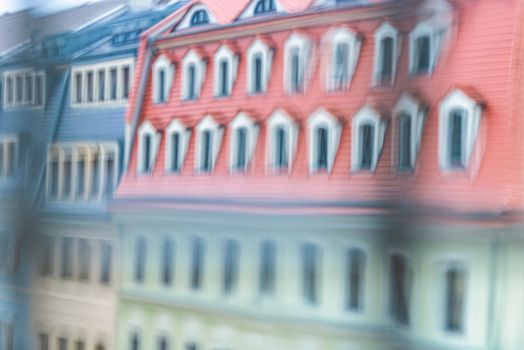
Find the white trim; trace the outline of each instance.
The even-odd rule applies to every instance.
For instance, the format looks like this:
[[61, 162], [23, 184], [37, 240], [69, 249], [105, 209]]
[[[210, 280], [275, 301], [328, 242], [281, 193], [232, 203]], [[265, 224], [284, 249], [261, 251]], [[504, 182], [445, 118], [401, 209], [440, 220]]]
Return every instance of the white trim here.
[[[138, 151], [137, 172], [140, 174], [147, 174], [151, 173], [154, 169], [155, 164], [155, 160], [158, 148], [158, 144], [160, 140], [160, 136], [157, 131], [149, 121], [145, 121], [140, 127], [138, 131], [139, 143]], [[143, 140], [145, 136], [150, 136], [151, 140], [149, 153], [149, 160], [151, 164], [146, 169], [146, 164], [144, 164], [144, 142]]]
[[[283, 73], [284, 71], [283, 79], [285, 91], [289, 94], [296, 94], [305, 92], [309, 80], [311, 76], [311, 70], [310, 63], [314, 60], [312, 59], [313, 53], [313, 44], [310, 38], [300, 34], [294, 33], [289, 36], [289, 37], [284, 44], [284, 66]], [[291, 51], [297, 49], [299, 56], [299, 79], [300, 85], [297, 91], [293, 90], [292, 75], [292, 62]]]
[[[43, 109], [46, 102], [46, 76], [44, 70], [35, 70], [28, 68], [20, 69], [5, 71], [2, 75], [3, 105], [3, 109], [11, 109], [25, 107], [39, 109]], [[36, 83], [37, 78], [41, 78], [41, 100], [42, 98], [41, 104], [36, 105], [36, 94], [37, 90]], [[31, 78], [31, 99], [28, 100], [26, 83], [28, 78]], [[18, 79], [21, 79], [21, 96], [18, 96]], [[7, 79], [11, 79], [12, 83], [12, 87], [11, 91], [7, 88]], [[9, 92], [12, 93], [12, 102], [7, 101]], [[18, 97], [20, 97], [20, 101], [18, 101]]]
[[309, 171], [312, 173], [320, 171], [315, 167], [318, 159], [317, 148], [316, 132], [319, 127], [325, 127], [328, 132], [328, 142], [327, 169], [328, 173], [331, 172], [338, 149], [342, 127], [341, 123], [332, 115], [326, 110], [324, 108], [320, 107], [312, 113], [308, 120], [309, 132]]
[[202, 4], [196, 4], [191, 7], [176, 27], [176, 30], [180, 30], [184, 29], [191, 28], [191, 21], [193, 14], [200, 10], [204, 10], [207, 14], [209, 19], [209, 24], [213, 24], [217, 23], [217, 22], [211, 11], [208, 8], [208, 7]]
[[[166, 139], [165, 164], [165, 171], [171, 173], [179, 173], [182, 171], [184, 163], [188, 148], [191, 132], [179, 119], [175, 119], [171, 121], [166, 130]], [[175, 133], [180, 133], [179, 142], [179, 151], [178, 162], [177, 167], [178, 171], [173, 170], [173, 153], [172, 155], [173, 150], [172, 139], [171, 135]]]
[[[194, 50], [190, 50], [184, 57], [182, 61], [182, 99], [191, 101], [199, 98], [204, 84], [206, 72], [207, 65], [205, 60]], [[190, 98], [188, 91], [188, 83], [189, 75], [188, 71], [191, 64], [193, 64], [195, 68], [195, 94], [194, 98]]]
[[373, 151], [371, 168], [369, 171], [373, 172], [376, 168], [382, 149], [385, 133], [386, 124], [382, 119], [379, 114], [370, 107], [365, 106], [352, 118], [352, 143], [351, 150], [352, 152], [351, 167], [353, 171], [359, 171], [363, 170], [367, 171], [367, 169], [361, 169], [361, 161], [362, 151], [360, 145], [361, 144], [360, 140], [359, 129], [362, 124], [370, 124], [374, 129]]
[[[164, 103], [168, 102], [171, 89], [172, 82], [175, 78], [175, 67], [166, 56], [162, 55], [157, 58], [153, 64], [153, 99], [154, 103]], [[159, 79], [159, 75], [162, 70], [164, 71], [164, 100], [160, 102]]]
[[291, 172], [296, 151], [296, 147], [298, 138], [298, 125], [292, 117], [283, 109], [278, 109], [271, 114], [267, 124], [267, 152], [266, 156], [267, 164], [266, 162], [267, 169], [272, 169], [273, 172], [277, 173], [283, 170], [276, 167], [274, 162], [276, 149], [275, 148], [275, 131], [277, 127], [283, 127], [287, 133], [288, 143], [287, 152], [288, 166], [287, 173]]
[[220, 149], [223, 133], [223, 128], [214, 120], [212, 116], [208, 115], [202, 119], [196, 127], [196, 136], [195, 140], [196, 144], [196, 156], [195, 169], [196, 173], [209, 173], [206, 171], [202, 171], [202, 161], [201, 157], [202, 149], [202, 141], [201, 137], [203, 132], [209, 130], [212, 136], [212, 141], [211, 145], [212, 149], [211, 160], [211, 168], [209, 172], [213, 172], [214, 170]]
[[[221, 97], [230, 96], [237, 76], [239, 58], [238, 55], [234, 54], [231, 50], [227, 45], [222, 45], [219, 49], [215, 54], [214, 59], [214, 97]], [[227, 61], [229, 69], [228, 74], [227, 90], [227, 94], [223, 95], [221, 93], [221, 86], [222, 84], [220, 70], [221, 64], [220, 64], [223, 60]]]
[[398, 62], [401, 51], [400, 47], [401, 45], [401, 39], [399, 34], [397, 30], [389, 23], [385, 22], [375, 31], [374, 36], [374, 64], [372, 80], [373, 82], [373, 86], [380, 86], [384, 84], [381, 78], [382, 56], [380, 50], [380, 44], [383, 39], [388, 37], [393, 39], [393, 51], [392, 53], [393, 57], [391, 77], [390, 81], [388, 85], [393, 85], [395, 79], [397, 67]]
[[[325, 64], [325, 87], [327, 91], [345, 90], [349, 89], [352, 80], [356, 70], [360, 54], [361, 44], [362, 44], [361, 40], [355, 32], [344, 28], [333, 28], [323, 38], [324, 43], [329, 49], [329, 59]], [[347, 44], [349, 48], [347, 60], [347, 76], [341, 87], [337, 85], [335, 74], [336, 60], [336, 52], [338, 44]]]
[[[428, 21], [418, 23], [416, 27], [409, 33], [409, 70], [410, 74], [430, 74], [434, 71], [441, 45], [444, 29], [439, 28], [433, 22]], [[429, 63], [428, 72], [419, 73], [414, 69], [418, 68], [415, 66], [416, 58], [415, 41], [421, 36], [428, 36], [430, 42]]]
[[[230, 172], [242, 172], [249, 168], [252, 162], [258, 136], [259, 129], [255, 122], [245, 113], [241, 112], [234, 118], [230, 124], [231, 133], [229, 166]], [[236, 157], [237, 153], [237, 139], [236, 130], [239, 128], [246, 128], [247, 132], [246, 139], [246, 161], [244, 169], [237, 169], [236, 166], [237, 161]]]
[[[270, 76], [273, 57], [273, 50], [265, 43], [261, 40], [257, 39], [250, 45], [247, 51], [247, 90], [248, 94], [253, 94], [266, 93], [268, 87]], [[261, 55], [262, 61], [262, 92], [254, 92], [253, 70], [254, 70], [253, 60], [256, 55]]]

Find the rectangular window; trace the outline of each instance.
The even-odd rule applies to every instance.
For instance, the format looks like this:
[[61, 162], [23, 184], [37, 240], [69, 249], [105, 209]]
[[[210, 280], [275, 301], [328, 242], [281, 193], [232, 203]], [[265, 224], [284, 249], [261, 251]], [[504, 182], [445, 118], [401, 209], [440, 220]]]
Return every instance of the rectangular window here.
[[317, 133], [317, 162], [316, 166], [317, 170], [327, 170], [328, 166], [328, 130], [324, 127], [320, 127], [316, 129]]
[[75, 350], [85, 350], [85, 343], [81, 340], [79, 340], [75, 342]]
[[373, 165], [374, 139], [374, 126], [367, 124], [363, 124], [365, 125], [361, 125], [359, 129], [361, 141], [361, 152], [360, 168], [363, 170], [371, 170]]
[[260, 252], [260, 272], [259, 279], [260, 283], [259, 290], [262, 295], [267, 294], [273, 294], [275, 290], [276, 272], [276, 247], [274, 242], [270, 241], [265, 241], [261, 243]]
[[42, 106], [44, 102], [44, 80], [42, 75], [36, 75], [35, 80], [35, 105], [38, 106]]
[[33, 87], [34, 89], [33, 82], [33, 75], [29, 74], [25, 76], [25, 90], [24, 101], [28, 104], [32, 102], [33, 100]]
[[50, 172], [50, 196], [53, 200], [58, 198], [58, 183], [59, 167], [59, 163], [57, 159], [51, 161], [50, 166], [49, 172]]
[[146, 133], [143, 137], [144, 146], [143, 147], [143, 171], [147, 173], [151, 172], [152, 165], [151, 154], [151, 139], [152, 139], [151, 135], [147, 134]]
[[107, 242], [101, 242], [100, 248], [101, 250], [101, 265], [100, 278], [100, 282], [104, 284], [110, 284], [111, 278], [112, 246]]
[[176, 172], [180, 171], [179, 166], [180, 168], [180, 133], [176, 132], [171, 134], [171, 148], [172, 146], [171, 153], [172, 158], [171, 163], [171, 170], [175, 172]]
[[38, 335], [39, 349], [40, 350], [49, 350], [49, 337], [47, 334], [41, 333]]
[[245, 170], [247, 163], [247, 129], [243, 127], [236, 130], [236, 139], [237, 143], [236, 148], [236, 170]]
[[97, 153], [93, 153], [92, 155], [91, 172], [91, 196], [92, 198], [96, 198], [99, 194], [100, 186], [100, 163], [99, 154]]
[[93, 75], [93, 71], [88, 71], [87, 74], [86, 81], [87, 79], [87, 101], [89, 102], [93, 102], [94, 96], [94, 90]]
[[162, 265], [161, 278], [162, 284], [169, 287], [172, 283], [173, 276], [173, 270], [174, 256], [173, 252], [174, 246], [173, 242], [170, 238], [166, 238], [162, 244], [162, 258], [161, 267]]
[[223, 288], [225, 294], [231, 294], [234, 290], [236, 286], [237, 281], [239, 257], [239, 243], [234, 240], [228, 240], [225, 242], [224, 253], [224, 265]]
[[78, 253], [79, 275], [79, 280], [85, 281], [89, 279], [90, 263], [90, 247], [87, 239], [78, 239]]
[[59, 350], [68, 350], [68, 342], [66, 338], [59, 338], [58, 340]]
[[116, 178], [115, 177], [116, 173], [115, 172], [115, 154], [111, 152], [107, 152], [109, 153], [106, 153], [106, 157], [105, 162], [106, 162], [105, 171], [105, 187], [104, 191], [106, 198], [110, 198], [113, 192]]
[[346, 308], [350, 310], [358, 310], [362, 308], [363, 290], [365, 266], [365, 254], [361, 249], [352, 248], [347, 251], [346, 256], [346, 296]]
[[304, 300], [310, 304], [314, 304], [317, 302], [318, 298], [319, 272], [319, 264], [320, 260], [319, 253], [319, 248], [315, 245], [310, 243], [306, 243], [302, 245], [302, 270], [303, 292]]
[[262, 56], [260, 55], [256, 55], [253, 60], [253, 90], [252, 88], [253, 93], [259, 93], [263, 92], [263, 79], [262, 60]]
[[69, 199], [71, 195], [72, 191], [72, 163], [71, 154], [67, 154], [64, 158], [63, 163], [63, 177], [62, 181], [63, 187], [62, 197], [65, 199]]
[[381, 63], [380, 78], [381, 82], [386, 82], [391, 79], [393, 71], [393, 46], [394, 42], [392, 37], [388, 37], [381, 39], [380, 43]]
[[188, 88], [187, 94], [187, 98], [191, 100], [196, 98], [196, 69], [194, 64], [191, 64], [188, 68], [188, 85], [187, 90]]
[[16, 166], [16, 144], [13, 142], [7, 142], [5, 146], [7, 149], [6, 170], [6, 175], [7, 177], [11, 177], [14, 175]]
[[445, 326], [447, 331], [456, 332], [463, 332], [464, 312], [465, 277], [464, 272], [454, 268], [447, 271], [446, 276], [446, 305]]
[[410, 115], [405, 114], [400, 117], [400, 127], [399, 140], [400, 138], [399, 147], [399, 164], [401, 169], [407, 169], [411, 168], [411, 119]]
[[5, 170], [4, 161], [4, 143], [0, 142], [0, 178], [5, 176], [4, 174]]
[[450, 166], [457, 168], [464, 168], [464, 134], [464, 128], [465, 112], [462, 110], [453, 110], [451, 114], [449, 121], [449, 135], [450, 135], [449, 156]]
[[427, 35], [416, 38], [414, 43], [415, 47], [414, 52], [415, 56], [414, 69], [414, 74], [424, 74], [429, 72], [430, 66], [430, 37]]
[[98, 100], [100, 101], [104, 101], [105, 99], [105, 70], [99, 70], [98, 75]]
[[135, 265], [134, 274], [135, 282], [140, 282], [140, 283], [144, 281], [144, 277], [146, 257], [146, 239], [143, 237], [139, 237], [136, 242], [135, 251]]
[[76, 103], [81, 103], [83, 98], [82, 97], [82, 73], [76, 73], [75, 78], [75, 99]]
[[282, 127], [278, 127], [275, 132], [276, 136], [275, 149], [275, 169], [283, 169], [288, 167], [288, 149], [287, 144], [288, 146], [287, 134], [286, 130]]
[[198, 347], [196, 343], [190, 342], [192, 343], [187, 343], [185, 347], [185, 350], [198, 350]]
[[129, 66], [125, 66], [122, 68], [123, 82], [123, 97], [124, 99], [128, 99], [130, 90], [130, 68]]
[[300, 52], [299, 48], [294, 48], [290, 50], [290, 79], [291, 83], [290, 87], [292, 92], [299, 92], [302, 87], [302, 70], [300, 56]]
[[343, 89], [348, 80], [349, 74], [349, 68], [348, 64], [349, 58], [349, 44], [345, 43], [339, 43], [336, 47], [335, 51], [334, 74], [333, 78], [335, 83], [334, 87], [338, 90]]
[[21, 103], [23, 99], [23, 77], [21, 74], [17, 74], [16, 77], [16, 101], [17, 103]]
[[115, 100], [117, 99], [117, 69], [115, 68], [111, 68], [110, 71], [110, 99], [114, 101]]
[[81, 154], [78, 158], [76, 165], [77, 167], [76, 182], [76, 197], [80, 199], [83, 198], [85, 189], [85, 173], [86, 169], [85, 156]]
[[220, 96], [225, 96], [229, 95], [229, 65], [227, 60], [222, 60], [219, 65], [220, 69], [220, 74], [219, 72], [220, 80]]
[[400, 255], [395, 255], [391, 257], [391, 281], [390, 290], [391, 294], [390, 299], [390, 308], [392, 317], [397, 323], [407, 325], [409, 324], [409, 297], [411, 285], [411, 278], [406, 259]]
[[7, 96], [7, 104], [12, 104], [13, 102], [14, 89], [13, 82], [13, 78], [9, 76], [6, 79], [6, 86], [7, 92], [6, 90]]
[[202, 146], [201, 155], [201, 172], [210, 172], [212, 169], [212, 130], [204, 130], [202, 133], [201, 148]]
[[192, 259], [191, 278], [190, 285], [193, 290], [197, 290], [201, 289], [202, 285], [202, 281], [204, 264], [204, 242], [202, 238], [198, 237], [194, 237], [192, 241]]
[[162, 69], [158, 72], [158, 84], [159, 102], [165, 102], [166, 100], [166, 94], [165, 83], [166, 85], [165, 76], [165, 71], [166, 70]]
[[61, 240], [62, 245], [61, 254], [61, 277], [65, 279], [66, 278], [71, 278], [73, 275], [73, 238], [69, 237], [63, 237]]

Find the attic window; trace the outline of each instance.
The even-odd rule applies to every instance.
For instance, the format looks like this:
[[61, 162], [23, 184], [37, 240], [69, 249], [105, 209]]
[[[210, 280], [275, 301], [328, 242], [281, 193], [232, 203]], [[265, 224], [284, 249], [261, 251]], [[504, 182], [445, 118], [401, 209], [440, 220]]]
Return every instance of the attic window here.
[[204, 10], [199, 10], [195, 12], [191, 18], [191, 26], [195, 26], [207, 24], [209, 23], [209, 18], [208, 13]]
[[254, 11], [254, 15], [258, 15], [266, 13], [275, 12], [276, 9], [275, 6], [274, 0], [259, 0], [256, 5]]

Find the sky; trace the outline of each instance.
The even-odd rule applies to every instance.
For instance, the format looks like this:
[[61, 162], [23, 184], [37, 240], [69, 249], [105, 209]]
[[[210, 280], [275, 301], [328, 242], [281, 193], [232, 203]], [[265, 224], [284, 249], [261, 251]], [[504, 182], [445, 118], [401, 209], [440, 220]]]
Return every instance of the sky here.
[[100, 0], [0, 0], [0, 14], [7, 12], [14, 12], [30, 7], [37, 7], [47, 12], [51, 12], [60, 9], [71, 7], [88, 2], [102, 1]]

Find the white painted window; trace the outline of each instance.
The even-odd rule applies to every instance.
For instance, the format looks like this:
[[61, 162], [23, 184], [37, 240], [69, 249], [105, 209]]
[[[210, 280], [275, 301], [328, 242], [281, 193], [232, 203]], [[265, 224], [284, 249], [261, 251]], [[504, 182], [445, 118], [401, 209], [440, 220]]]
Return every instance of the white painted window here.
[[225, 295], [229, 295], [235, 292], [237, 286], [239, 270], [240, 248], [239, 242], [233, 239], [229, 239], [224, 242], [223, 269], [223, 279], [222, 283], [223, 287], [223, 292]]
[[330, 58], [325, 66], [326, 76], [326, 89], [331, 91], [342, 90], [347, 90], [352, 80], [358, 62], [361, 45], [361, 41], [355, 33], [347, 29], [342, 28], [338, 28], [329, 31], [324, 40], [324, 44], [328, 49], [327, 54]]
[[170, 91], [172, 82], [174, 78], [174, 66], [166, 56], [160, 55], [155, 61], [153, 65], [153, 98], [155, 103], [163, 103], [168, 101]]
[[228, 96], [231, 94], [234, 83], [236, 79], [238, 66], [238, 56], [227, 46], [223, 44], [214, 56], [214, 68], [215, 76], [214, 93], [216, 97], [221, 97]]
[[363, 308], [365, 275], [366, 267], [366, 253], [361, 249], [352, 247], [346, 250], [345, 255], [345, 306], [347, 310], [354, 311], [362, 310]]
[[42, 238], [42, 245], [41, 268], [41, 276], [50, 276], [54, 273], [54, 269], [55, 249], [55, 237], [48, 235], [44, 235]]
[[275, 242], [269, 240], [265, 240], [260, 244], [259, 253], [259, 291], [261, 295], [272, 295], [275, 293], [276, 285], [276, 273], [277, 263], [276, 250], [276, 246]]
[[291, 171], [294, 158], [296, 151], [296, 147], [298, 136], [298, 125], [286, 111], [282, 110], [276, 110], [271, 116], [268, 121], [267, 144], [267, 166], [275, 172], [286, 172]]
[[284, 84], [285, 90], [289, 93], [297, 93], [304, 92], [310, 73], [309, 65], [312, 53], [312, 43], [310, 39], [300, 34], [293, 33], [286, 41], [284, 45]]
[[482, 112], [482, 105], [480, 104], [460, 90], [454, 90], [440, 103], [439, 124], [439, 161], [442, 169], [466, 169], [470, 161], [472, 153], [476, 143]]
[[309, 128], [309, 164], [310, 172], [323, 172], [321, 171], [331, 172], [338, 149], [342, 127], [340, 123], [336, 118], [323, 108], [319, 108], [311, 115], [308, 122]]
[[395, 78], [398, 60], [400, 53], [400, 37], [398, 31], [388, 23], [384, 23], [374, 32], [375, 40], [374, 60], [373, 81], [373, 86], [392, 85]]
[[409, 325], [410, 321], [410, 314], [411, 294], [413, 278], [413, 272], [406, 257], [400, 254], [393, 254], [390, 258], [390, 314], [394, 322], [401, 325]]
[[118, 60], [102, 62], [94, 64], [73, 66], [71, 70], [70, 91], [71, 106], [75, 108], [88, 107], [120, 106], [126, 103], [132, 88], [132, 77], [134, 65], [134, 58], [127, 58]]
[[217, 160], [220, 148], [223, 134], [223, 127], [218, 124], [211, 116], [207, 116], [196, 126], [196, 140], [195, 138], [196, 146], [196, 169], [197, 173], [208, 173], [213, 171]]
[[201, 4], [195, 4], [188, 10], [183, 18], [180, 22], [176, 27], [176, 30], [180, 30], [187, 29], [191, 27], [196, 27], [208, 24], [212, 24], [217, 23], [212, 13], [208, 9], [205, 5]]
[[203, 237], [193, 236], [191, 242], [191, 265], [190, 281], [190, 286], [192, 290], [201, 290], [203, 283], [204, 268], [205, 256], [205, 243]]
[[312, 243], [308, 242], [301, 245], [301, 264], [302, 288], [304, 301], [309, 304], [317, 304], [319, 301], [319, 288], [321, 284], [321, 251], [320, 247]]
[[403, 94], [394, 109], [393, 114], [393, 139], [396, 146], [394, 151], [395, 153], [394, 159], [399, 170], [411, 170], [415, 165], [421, 141], [425, 115], [425, 108], [417, 101], [408, 94]]
[[258, 131], [259, 129], [256, 123], [245, 113], [239, 113], [231, 123], [230, 125], [231, 131], [230, 156], [230, 170], [235, 171], [242, 172], [247, 170], [252, 160], [256, 145], [258, 136]]
[[384, 139], [386, 125], [378, 113], [369, 107], [363, 107], [352, 120], [352, 170], [357, 171], [374, 171], [377, 165], [379, 157], [381, 153]]
[[146, 121], [139, 127], [138, 133], [138, 137], [139, 141], [138, 146], [138, 163], [137, 161], [138, 172], [142, 174], [150, 174], [153, 170], [156, 163], [156, 159], [158, 152], [161, 136], [156, 130], [150, 122]]
[[187, 151], [191, 132], [180, 120], [176, 119], [171, 122], [166, 130], [166, 141], [165, 164], [165, 168], [166, 172], [180, 173], [182, 170]]
[[199, 98], [204, 84], [207, 65], [205, 60], [194, 50], [190, 50], [184, 57], [182, 63], [183, 76], [182, 95], [184, 100], [193, 100]]
[[463, 333], [465, 330], [465, 321], [466, 317], [465, 313], [467, 284], [467, 271], [464, 266], [452, 265], [445, 272], [445, 299], [444, 330], [453, 333]]
[[273, 56], [273, 51], [266, 42], [265, 42], [257, 38], [250, 46], [247, 51], [248, 69], [247, 90], [249, 94], [259, 94], [267, 91], [268, 84], [270, 77], [271, 68]]
[[169, 237], [165, 237], [161, 243], [161, 247], [160, 248], [162, 253], [161, 260], [161, 266], [160, 277], [162, 285], [167, 286], [171, 286], [173, 282], [174, 261], [175, 255], [174, 251], [175, 247], [174, 244], [173, 239]]
[[44, 71], [36, 71], [29, 69], [21, 69], [17, 70], [7, 71], [3, 73], [3, 101], [4, 109], [23, 107], [40, 108], [44, 107], [46, 94], [45, 75]]
[[435, 67], [439, 52], [444, 31], [442, 28], [431, 22], [430, 21], [418, 23], [416, 27], [410, 32], [409, 37], [410, 44], [409, 51], [409, 68], [410, 74], [419, 75], [432, 73]]
[[18, 150], [19, 144], [18, 137], [14, 136], [0, 136], [0, 180], [10, 180], [14, 179], [17, 173], [19, 161], [18, 156], [19, 152]]

